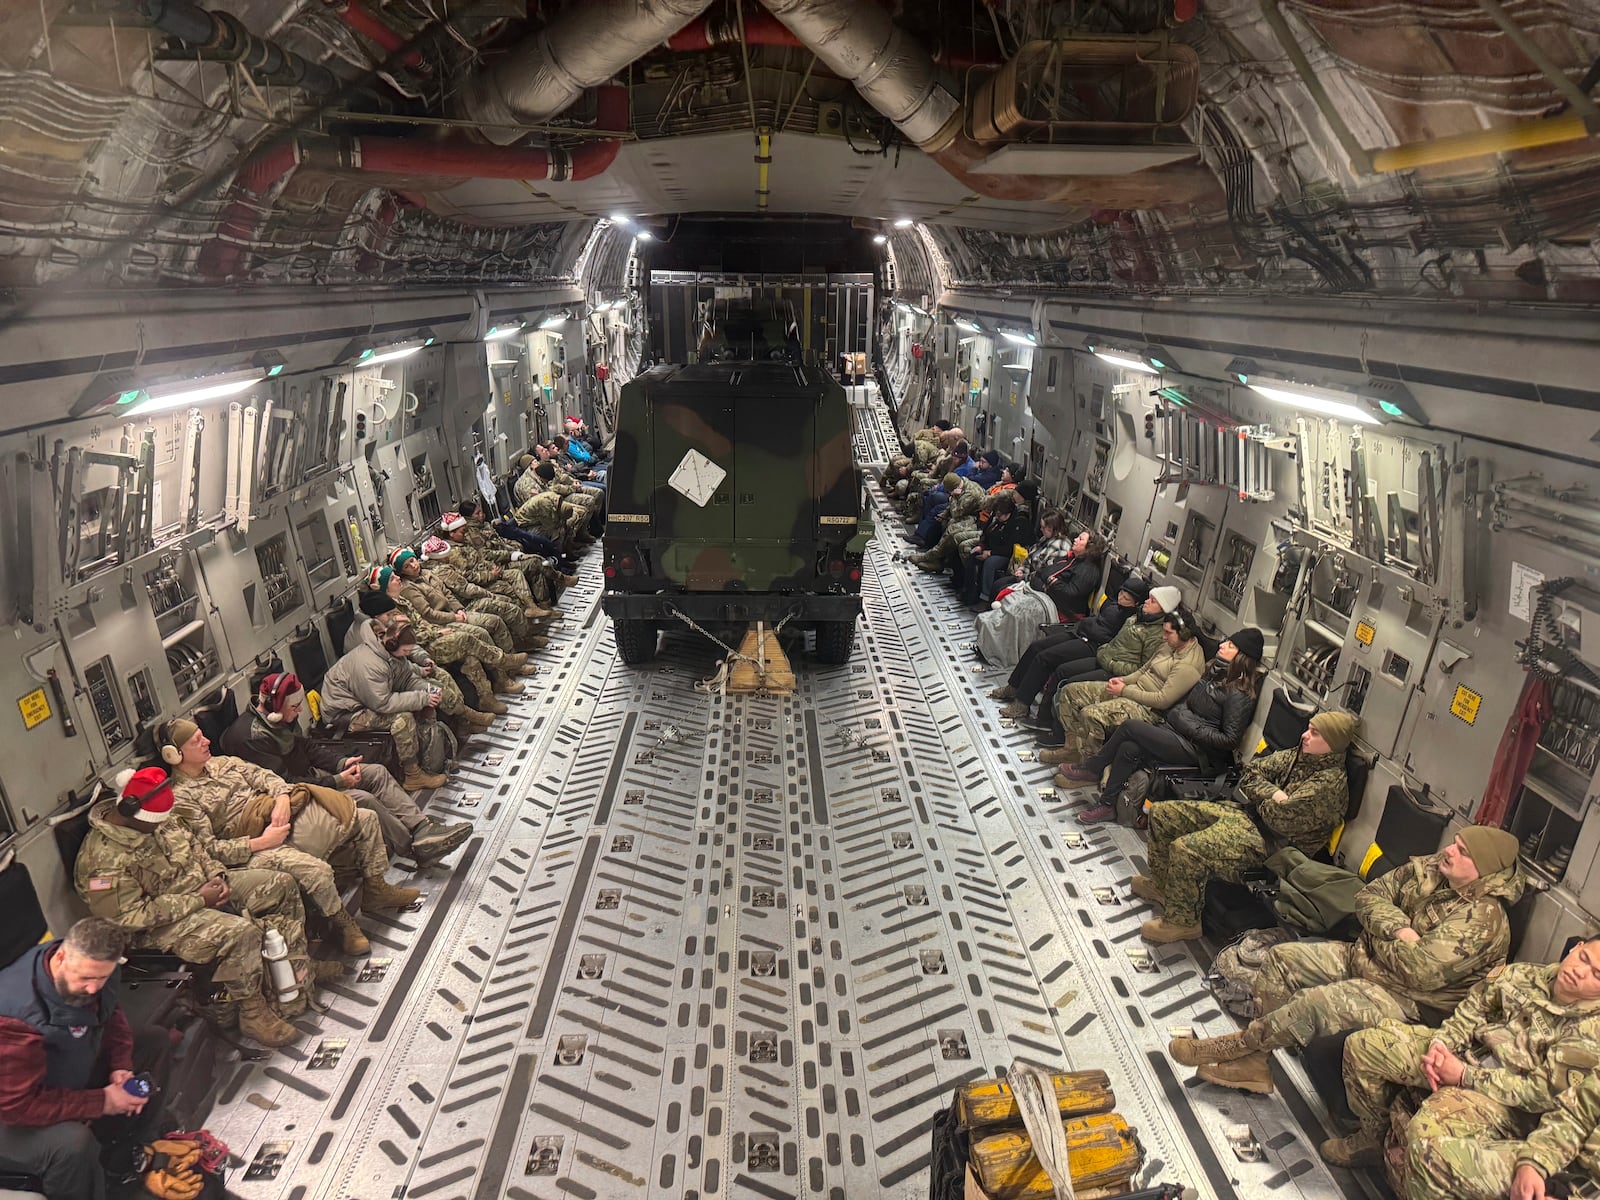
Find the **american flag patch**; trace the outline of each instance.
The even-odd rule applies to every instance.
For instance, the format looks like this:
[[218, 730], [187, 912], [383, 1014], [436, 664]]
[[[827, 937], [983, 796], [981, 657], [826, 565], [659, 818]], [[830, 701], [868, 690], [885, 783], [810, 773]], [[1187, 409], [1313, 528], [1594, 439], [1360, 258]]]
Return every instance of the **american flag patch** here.
[[109, 876], [89, 877], [87, 888], [91, 892], [111, 890], [115, 882], [115, 877]]

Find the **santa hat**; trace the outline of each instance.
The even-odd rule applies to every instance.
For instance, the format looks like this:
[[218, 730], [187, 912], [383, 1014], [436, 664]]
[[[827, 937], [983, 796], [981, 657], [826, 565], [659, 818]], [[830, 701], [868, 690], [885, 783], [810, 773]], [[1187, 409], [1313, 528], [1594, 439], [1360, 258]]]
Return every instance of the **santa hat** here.
[[265, 711], [267, 720], [274, 723], [282, 722], [285, 708], [304, 704], [305, 691], [297, 676], [291, 672], [269, 674], [263, 679], [258, 689], [258, 702]]
[[429, 560], [447, 557], [451, 552], [451, 543], [435, 536], [431, 536], [422, 544], [422, 554], [424, 558]]
[[138, 770], [126, 769], [118, 773], [115, 780], [119, 795], [117, 809], [122, 815], [136, 818], [147, 823], [155, 824], [163, 822], [171, 816], [175, 800], [167, 772], [158, 766]]
[[409, 547], [399, 547], [390, 552], [388, 559], [389, 566], [396, 572], [402, 573], [405, 566], [408, 562], [416, 560], [417, 556], [416, 552]]
[[447, 533], [465, 528], [467, 523], [465, 518], [456, 512], [448, 512], [443, 515], [440, 524], [442, 529]]
[[567, 416], [564, 423], [569, 427], [574, 428], [578, 428], [582, 426], [582, 420], [575, 416]]

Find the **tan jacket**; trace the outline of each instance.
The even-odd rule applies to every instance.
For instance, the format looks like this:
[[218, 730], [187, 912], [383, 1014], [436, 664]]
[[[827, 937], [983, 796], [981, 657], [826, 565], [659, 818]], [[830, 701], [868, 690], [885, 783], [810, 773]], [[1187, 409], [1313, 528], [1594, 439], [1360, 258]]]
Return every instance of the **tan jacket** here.
[[1163, 643], [1145, 665], [1124, 679], [1121, 697], [1144, 705], [1156, 711], [1164, 711], [1185, 697], [1191, 688], [1200, 681], [1205, 667], [1204, 653], [1197, 639], [1191, 639], [1175, 650]]

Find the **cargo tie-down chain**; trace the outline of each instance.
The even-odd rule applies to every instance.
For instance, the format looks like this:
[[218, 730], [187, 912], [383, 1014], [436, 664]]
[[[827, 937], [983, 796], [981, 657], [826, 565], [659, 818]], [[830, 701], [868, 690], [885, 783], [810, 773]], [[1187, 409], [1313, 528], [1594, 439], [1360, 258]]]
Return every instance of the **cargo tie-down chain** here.
[[[726, 652], [713, 674], [695, 683], [695, 691], [722, 694], [733, 663], [739, 661], [750, 664], [763, 681], [769, 673], [765, 663], [742, 653], [724, 642], [680, 610], [669, 606], [670, 614], [715, 643]], [[798, 612], [797, 607], [784, 616], [770, 631], [776, 636]]]

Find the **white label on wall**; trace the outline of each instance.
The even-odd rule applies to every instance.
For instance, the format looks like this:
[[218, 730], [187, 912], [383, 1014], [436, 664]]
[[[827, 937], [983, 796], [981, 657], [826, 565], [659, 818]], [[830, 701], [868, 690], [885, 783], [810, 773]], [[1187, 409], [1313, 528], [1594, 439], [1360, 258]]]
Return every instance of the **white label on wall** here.
[[1544, 574], [1528, 566], [1514, 561], [1512, 565], [1510, 590], [1509, 609], [1511, 615], [1521, 620], [1530, 621], [1533, 601], [1532, 591], [1545, 580]]
[[668, 480], [671, 487], [700, 507], [705, 507], [715, 493], [717, 488], [726, 477], [727, 472], [714, 462], [694, 449], [689, 449]]

